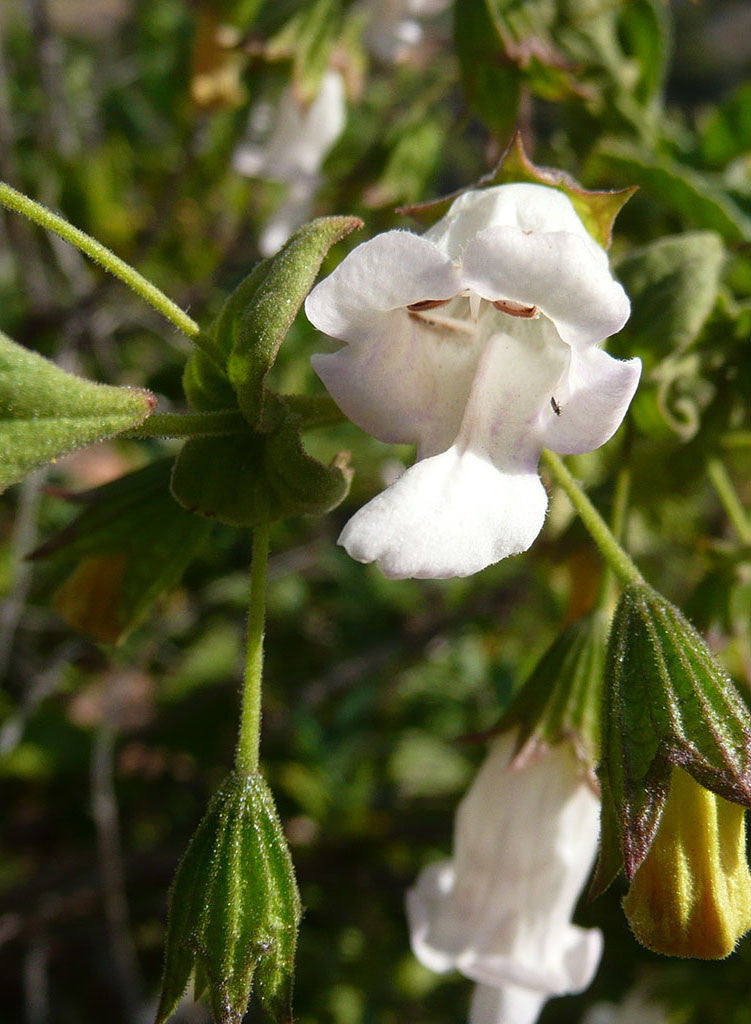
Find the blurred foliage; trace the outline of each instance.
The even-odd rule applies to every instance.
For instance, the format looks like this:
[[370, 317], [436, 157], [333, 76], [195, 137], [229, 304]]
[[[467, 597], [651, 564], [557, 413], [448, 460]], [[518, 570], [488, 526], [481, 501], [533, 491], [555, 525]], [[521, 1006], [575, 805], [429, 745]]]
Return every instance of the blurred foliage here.
[[[392, 209], [462, 188], [491, 171], [517, 128], [537, 166], [560, 167], [594, 190], [640, 186], [617, 220], [611, 253], [634, 298], [634, 317], [610, 351], [642, 355], [646, 375], [628, 422], [608, 447], [571, 463], [600, 507], [609, 510], [616, 468], [627, 463], [634, 479], [626, 542], [648, 577], [692, 616], [741, 688], [751, 684], [751, 538], [730, 517], [709, 466], [719, 460], [748, 509], [751, 364], [751, 97], [748, 5], [736, 0], [456, 0], [453, 11], [422, 21], [422, 40], [387, 60], [385, 4], [246, 0], [28, 0], [0, 9], [0, 177], [50, 206], [118, 252], [206, 326], [257, 261], [260, 229], [284, 199], [284, 184], [240, 177], [231, 161], [255, 104], [273, 101], [287, 82], [309, 97], [326, 66], [340, 70], [349, 95], [346, 128], [323, 165], [313, 213], [361, 216], [368, 232], [417, 223]], [[584, 532], [559, 494], [533, 551], [466, 580], [395, 583], [350, 560], [334, 543], [343, 522], [411, 452], [382, 445], [346, 424], [305, 432], [306, 452], [325, 463], [348, 449], [356, 472], [347, 504], [328, 516], [275, 524], [272, 535], [263, 746], [265, 768], [295, 860], [303, 903], [295, 1002], [299, 1024], [399, 1024], [464, 1020], [468, 984], [423, 970], [408, 951], [402, 894], [421, 866], [449, 850], [453, 808], [484, 752], [477, 736], [492, 727], [547, 645], [591, 604], [600, 569]], [[86, 565], [23, 558], [57, 531], [71, 527], [81, 559], [101, 559], [92, 504], [77, 518], [66, 493], [91, 490], [175, 454], [170, 442], [120, 440], [67, 456], [9, 491], [0, 507], [0, 798], [0, 1019], [12, 1022], [62, 1024], [105, 1018], [117, 1024], [152, 1019], [161, 965], [167, 888], [181, 854], [230, 763], [234, 744], [250, 539], [219, 524], [180, 553], [187, 568], [179, 586], [147, 609], [125, 588], [128, 635], [113, 651], [68, 628], [50, 601]], [[4, 214], [0, 218], [0, 328], [17, 342], [92, 380], [147, 388], [166, 409], [182, 409], [182, 374], [192, 347], [124, 288], [56, 240]], [[749, 940], [721, 964], [662, 960], [636, 945], [622, 916], [618, 886], [578, 915], [607, 932], [603, 965], [589, 993], [547, 1005], [542, 1024], [577, 1022], [587, 1006], [647, 980], [682, 1023], [748, 1024]], [[267, 380], [274, 392], [321, 394], [307, 357], [328, 344], [299, 316]], [[164, 508], [164, 539], [125, 538], [153, 583], [180, 509]], [[680, 324], [654, 301], [653, 274], [661, 275]], [[323, 263], [329, 271], [365, 233], [341, 241]], [[181, 1020], [207, 1021], [200, 1005]]]

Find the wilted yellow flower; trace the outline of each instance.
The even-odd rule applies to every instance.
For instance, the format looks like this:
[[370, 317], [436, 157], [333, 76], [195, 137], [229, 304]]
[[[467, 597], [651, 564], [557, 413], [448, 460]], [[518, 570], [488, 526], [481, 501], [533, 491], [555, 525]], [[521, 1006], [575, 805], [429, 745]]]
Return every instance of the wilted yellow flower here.
[[745, 853], [745, 809], [708, 791], [681, 769], [673, 768], [669, 792], [655, 839], [646, 858], [637, 871], [622, 905], [636, 938], [651, 950], [668, 955], [718, 960], [729, 955], [737, 942], [751, 927], [751, 879]]

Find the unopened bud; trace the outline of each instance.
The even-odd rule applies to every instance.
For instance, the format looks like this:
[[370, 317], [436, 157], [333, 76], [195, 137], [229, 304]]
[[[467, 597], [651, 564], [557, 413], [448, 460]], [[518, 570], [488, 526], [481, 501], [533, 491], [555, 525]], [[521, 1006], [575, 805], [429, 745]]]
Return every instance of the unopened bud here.
[[636, 872], [623, 903], [624, 910], [636, 938], [649, 949], [666, 955], [721, 960], [732, 952], [736, 943], [751, 927], [751, 879], [745, 853], [745, 809], [707, 790], [681, 769], [673, 767], [669, 792], [655, 838], [646, 857]]

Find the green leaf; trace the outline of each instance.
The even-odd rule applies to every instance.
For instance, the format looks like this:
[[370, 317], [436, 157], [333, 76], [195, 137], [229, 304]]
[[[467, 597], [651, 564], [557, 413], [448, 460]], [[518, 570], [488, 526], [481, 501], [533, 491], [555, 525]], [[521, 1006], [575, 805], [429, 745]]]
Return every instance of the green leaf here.
[[[529, 158], [525, 150], [521, 136], [517, 131], [494, 170], [470, 187], [476, 189], [514, 182], [529, 182], [559, 189], [569, 198], [587, 230], [598, 243], [605, 248], [610, 246], [613, 224], [617, 215], [637, 189], [632, 187], [617, 191], [591, 191], [585, 189], [566, 173], [558, 169], [536, 166]], [[433, 201], [401, 208], [399, 212], [408, 214], [427, 226], [434, 223], [447, 212], [454, 200], [466, 190], [462, 189], [450, 195]]]
[[233, 772], [215, 795], [178, 869], [170, 893], [170, 905], [161, 996], [155, 1024], [164, 1024], [174, 1011], [193, 973], [197, 989], [206, 990], [216, 1024], [241, 1024], [255, 979], [255, 995], [265, 1019], [283, 1024], [291, 1021], [291, 1002], [296, 940], [300, 917], [300, 901], [289, 851], [268, 786], [258, 773], [248, 776]]
[[202, 351], [195, 349], [186, 362], [182, 383], [187, 400], [193, 409], [203, 412], [225, 410], [237, 407], [237, 397], [225, 373]]
[[424, 193], [425, 183], [433, 174], [446, 142], [446, 126], [422, 111], [418, 120], [411, 119], [403, 125], [390, 152], [384, 169], [378, 180], [367, 192], [368, 206], [378, 207], [412, 201]]
[[690, 225], [717, 231], [728, 242], [733, 243], [751, 239], [751, 219], [720, 185], [706, 175], [667, 158], [652, 155], [627, 142], [613, 140], [604, 142], [593, 155], [588, 165], [588, 173], [597, 177], [611, 175], [637, 184], [667, 209], [679, 215]]
[[518, 727], [518, 757], [525, 758], [566, 740], [571, 740], [581, 760], [591, 769], [599, 758], [602, 685], [609, 621], [608, 613], [597, 610], [569, 625], [546, 651], [502, 718], [499, 728], [503, 730]]
[[331, 52], [341, 28], [341, 0], [315, 0], [303, 5], [301, 10], [290, 19], [267, 45], [263, 54], [271, 61], [286, 57], [292, 58], [293, 88], [303, 103], [311, 103], [318, 94], [321, 79], [329, 65]]
[[717, 664], [708, 646], [676, 607], [647, 585], [639, 584], [625, 588], [613, 620], [608, 649], [603, 725], [603, 748], [600, 769], [603, 797], [611, 805], [603, 811], [603, 821], [609, 814], [616, 822], [619, 851], [603, 846], [601, 858], [606, 868], [599, 869], [598, 876], [605, 883], [618, 856], [630, 881], [644, 860], [653, 842], [667, 795], [672, 767], [680, 767], [704, 787], [729, 801], [751, 807], [751, 714], [726, 672]]
[[34, 553], [33, 557], [45, 557], [71, 574], [53, 596], [53, 604], [71, 626], [105, 643], [118, 643], [142, 620], [159, 597], [175, 586], [209, 532], [210, 526], [203, 518], [187, 513], [170, 495], [170, 477], [173, 459], [159, 460], [104, 486], [74, 497], [85, 508], [69, 526], [51, 538]]
[[[593, 96], [592, 90], [581, 81], [581, 77], [559, 44], [570, 21], [568, 7], [554, 0], [485, 0], [491, 26], [501, 43], [506, 60], [517, 66], [523, 72], [525, 84], [542, 98], [552, 101], [562, 100], [570, 97], [589, 98]], [[456, 3], [457, 16], [464, 10], [464, 3]]]
[[519, 69], [507, 59], [504, 49], [488, 10], [486, 0], [463, 0], [454, 5], [454, 30], [455, 46], [465, 91], [472, 108], [502, 143], [508, 139], [517, 124], [522, 78]]
[[230, 325], [231, 343], [227, 365], [228, 377], [235, 391], [241, 409], [251, 425], [257, 424], [262, 411], [263, 389], [266, 376], [276, 358], [280, 346], [316, 278], [323, 259], [332, 245], [363, 223], [357, 217], [336, 216], [317, 219], [304, 226], [290, 238], [281, 251], [254, 272], [252, 289], [243, 289], [243, 311]]
[[629, 59], [624, 62], [624, 77], [633, 77], [633, 64], [638, 65], [639, 75], [631, 89], [638, 100], [644, 105], [660, 94], [664, 83], [669, 47], [670, 18], [662, 0], [632, 0], [622, 4], [618, 12], [617, 37]]
[[700, 146], [703, 159], [708, 164], [721, 167], [751, 151], [751, 82], [746, 81], [734, 91], [730, 95], [708, 120], [701, 133]]
[[220, 438], [205, 438], [188, 441], [178, 456], [172, 478], [172, 492], [177, 501], [188, 510], [236, 526], [253, 526], [303, 514], [322, 514], [337, 506], [348, 493], [351, 473], [340, 458], [328, 468], [305, 454], [300, 437], [298, 417], [285, 412], [267, 432], [251, 432]]
[[156, 404], [156, 398], [144, 389], [115, 387], [89, 382], [66, 372], [40, 355], [27, 350], [0, 332], [0, 492], [40, 466], [74, 450], [139, 425], [150, 415]]
[[617, 342], [618, 352], [641, 355], [648, 368], [664, 357], [687, 349], [698, 337], [716, 302], [724, 260], [724, 248], [720, 236], [712, 232], [694, 232], [660, 239], [631, 253], [617, 265], [616, 273], [630, 297], [632, 305], [631, 315]]
[[279, 348], [314, 281], [323, 259], [332, 245], [363, 224], [357, 217], [335, 216], [317, 219], [303, 226], [274, 257], [260, 262], [229, 296], [207, 334], [207, 344], [217, 357], [214, 361], [200, 351], [194, 351], [186, 364], [183, 381], [186, 394], [192, 407], [201, 411], [227, 409], [239, 405], [250, 425], [255, 426], [262, 415], [265, 379], [277, 356]]

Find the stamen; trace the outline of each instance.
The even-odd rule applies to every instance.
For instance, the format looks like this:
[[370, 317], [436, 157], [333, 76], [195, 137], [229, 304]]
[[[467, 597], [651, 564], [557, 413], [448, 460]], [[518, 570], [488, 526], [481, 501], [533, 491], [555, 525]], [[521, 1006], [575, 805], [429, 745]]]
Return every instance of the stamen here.
[[447, 299], [436, 300], [438, 299], [426, 299], [408, 305], [407, 310], [411, 312], [419, 312], [435, 308], [446, 304], [451, 300]]
[[539, 312], [538, 307], [534, 305], [530, 306], [508, 300], [498, 300], [491, 302], [494, 308], [509, 315], [521, 318], [529, 319], [539, 317]]
[[476, 326], [474, 323], [449, 317], [445, 317], [437, 315], [432, 315], [407, 307], [408, 313], [410, 317], [419, 321], [429, 327], [441, 330], [463, 333], [474, 336], [476, 331]]

